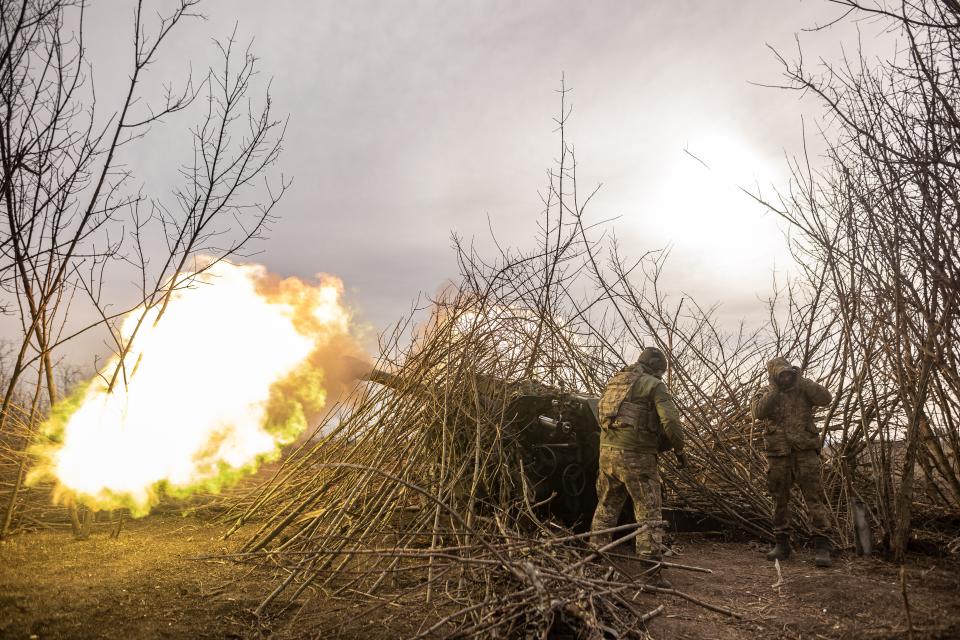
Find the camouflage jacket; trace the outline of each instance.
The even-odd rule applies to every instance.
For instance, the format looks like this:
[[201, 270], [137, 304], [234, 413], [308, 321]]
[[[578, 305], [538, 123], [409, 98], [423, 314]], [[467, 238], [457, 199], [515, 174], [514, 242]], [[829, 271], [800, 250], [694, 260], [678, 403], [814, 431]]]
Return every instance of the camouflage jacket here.
[[814, 408], [828, 405], [832, 399], [830, 392], [822, 386], [798, 374], [793, 385], [783, 389], [777, 382], [777, 376], [783, 371], [793, 367], [785, 358], [775, 358], [768, 363], [769, 387], [755, 398], [752, 404], [752, 414], [755, 419], [764, 421], [764, 436], [767, 456], [787, 456], [794, 450], [816, 450], [820, 448], [820, 435], [814, 424]]
[[643, 364], [635, 364], [629, 368], [640, 367], [644, 372], [634, 386], [628, 400], [642, 406], [638, 428], [619, 427], [601, 429], [600, 446], [647, 453], [658, 451], [658, 436], [661, 426], [674, 450], [679, 451], [683, 449], [684, 441], [678, 411], [672, 396], [663, 381], [651, 374]]

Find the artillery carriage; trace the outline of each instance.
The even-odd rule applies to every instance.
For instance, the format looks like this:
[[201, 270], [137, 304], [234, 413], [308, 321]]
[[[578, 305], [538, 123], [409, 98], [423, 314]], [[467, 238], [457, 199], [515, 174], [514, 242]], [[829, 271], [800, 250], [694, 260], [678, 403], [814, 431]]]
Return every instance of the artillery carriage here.
[[[529, 501], [542, 514], [555, 517], [568, 526], [582, 531], [588, 528], [597, 503], [596, 486], [599, 457], [598, 397], [574, 393], [533, 381], [510, 382], [488, 377], [484, 381], [488, 399], [503, 397], [503, 424], [504, 446], [517, 452]], [[413, 392], [429, 396], [429, 391], [400, 376], [374, 368], [360, 378], [403, 392]]]

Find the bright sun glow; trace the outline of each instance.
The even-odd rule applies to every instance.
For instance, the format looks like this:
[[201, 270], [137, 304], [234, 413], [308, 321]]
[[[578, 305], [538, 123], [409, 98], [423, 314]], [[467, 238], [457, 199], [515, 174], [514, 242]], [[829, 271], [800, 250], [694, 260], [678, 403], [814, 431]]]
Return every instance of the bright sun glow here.
[[724, 269], [729, 276], [756, 272], [759, 264], [764, 271], [785, 260], [785, 242], [774, 218], [738, 187], [754, 191], [758, 185], [763, 192], [769, 193], [770, 184], [782, 179], [773, 165], [735, 133], [712, 131], [689, 137], [684, 145], [680, 145], [663, 160], [654, 207], [660, 233], [681, 252], [695, 254], [714, 267]]

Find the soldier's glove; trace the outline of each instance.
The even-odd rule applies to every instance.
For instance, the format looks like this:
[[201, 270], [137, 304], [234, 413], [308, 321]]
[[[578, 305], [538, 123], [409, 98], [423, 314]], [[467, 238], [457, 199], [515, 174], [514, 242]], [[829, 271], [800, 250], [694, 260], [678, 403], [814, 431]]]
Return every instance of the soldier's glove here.
[[683, 469], [687, 467], [687, 460], [685, 454], [681, 451], [675, 451], [675, 455], [677, 462], [678, 468]]

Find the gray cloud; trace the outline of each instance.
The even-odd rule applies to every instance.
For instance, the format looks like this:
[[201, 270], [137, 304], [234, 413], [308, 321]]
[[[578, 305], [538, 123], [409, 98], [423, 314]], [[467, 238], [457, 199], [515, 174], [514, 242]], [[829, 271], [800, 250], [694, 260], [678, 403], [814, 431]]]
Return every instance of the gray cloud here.
[[[777, 82], [779, 69], [766, 43], [791, 50], [796, 31], [836, 16], [829, 3], [757, 0], [737, 2], [675, 1], [490, 1], [446, 2], [209, 0], [202, 7], [209, 20], [185, 28], [151, 74], [172, 80], [186, 71], [186, 57], [201, 69], [212, 60], [211, 36], [224, 37], [237, 25], [239, 41], [253, 40], [264, 78], [271, 77], [275, 107], [291, 115], [282, 168], [295, 182], [279, 208], [280, 218], [256, 258], [284, 275], [336, 274], [343, 277], [353, 302], [376, 327], [388, 327], [421, 291], [432, 292], [457, 271], [448, 240], [452, 230], [469, 237], [486, 235], [488, 215], [504, 242], [529, 243], [541, 208], [538, 193], [560, 144], [553, 132], [561, 73], [573, 89], [574, 114], [569, 133], [576, 146], [584, 185], [605, 184], [592, 212], [597, 217], [621, 216], [616, 232], [637, 253], [672, 242], [677, 268], [668, 270], [675, 288], [705, 296], [704, 305], [723, 299], [732, 316], [764, 313], [757, 299], [769, 282], [774, 257], [784, 255], [783, 247], [767, 247], [734, 273], [710, 267], [726, 249], [687, 243], [683, 233], [664, 228], [660, 219], [672, 215], [671, 201], [653, 197], [668, 179], [664, 167], [675, 167], [686, 143], [695, 149], [704, 132], [723, 132], [763, 166], [760, 174], [782, 178], [783, 153], [800, 151], [800, 114], [812, 106], [790, 93], [753, 86], [748, 81]], [[123, 78], [131, 9], [122, 2], [93, 3], [88, 35], [99, 84], [106, 96]], [[151, 140], [150, 156], [130, 159], [145, 166], [150, 192], [163, 193], [175, 177], [167, 159], [182, 152], [173, 130]], [[731, 224], [773, 226], [756, 205], [746, 199], [730, 205]], [[829, 57], [838, 51], [840, 31], [804, 35], [808, 47]], [[690, 162], [689, 190], [697, 190], [704, 173]], [[722, 149], [712, 148], [708, 160], [723, 164]]]

